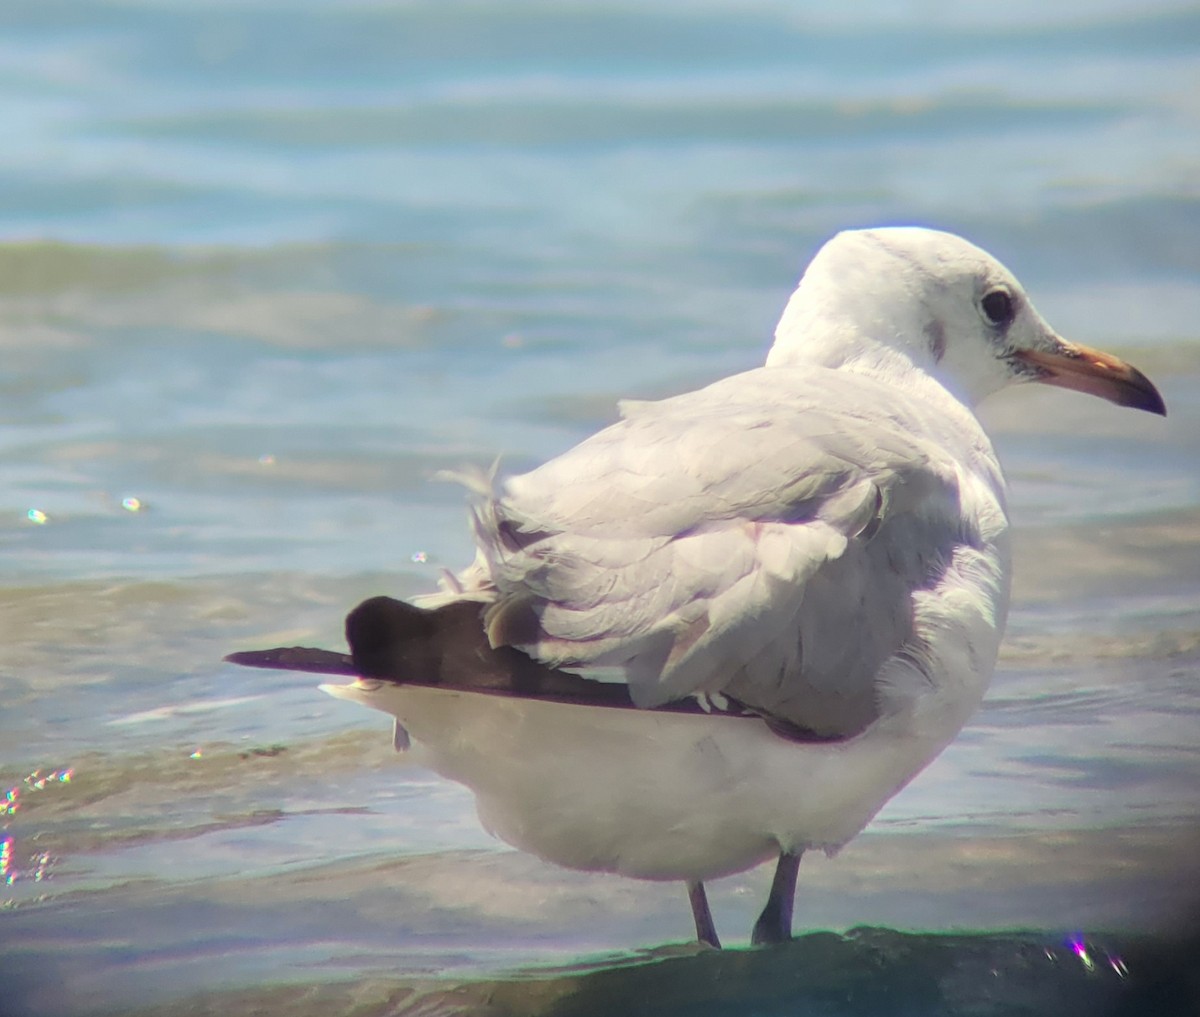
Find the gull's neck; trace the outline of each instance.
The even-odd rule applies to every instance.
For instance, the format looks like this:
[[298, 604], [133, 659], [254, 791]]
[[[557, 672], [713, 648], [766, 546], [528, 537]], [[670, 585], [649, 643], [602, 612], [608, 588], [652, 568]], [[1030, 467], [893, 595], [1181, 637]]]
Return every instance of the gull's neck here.
[[932, 359], [915, 356], [890, 337], [885, 341], [877, 339], [855, 327], [825, 327], [820, 330], [808, 329], [801, 332], [802, 341], [781, 323], [766, 360], [766, 366], [796, 368], [817, 367], [865, 375], [899, 390], [925, 394], [936, 391], [939, 398], [950, 400], [970, 410], [974, 401], [947, 385], [939, 375]]
[[956, 403], [970, 411], [988, 391], [971, 391], [978, 386], [959, 384], [940, 369], [934, 351], [945, 338], [933, 334], [934, 325], [921, 306], [905, 305], [903, 301], [856, 301], [853, 294], [830, 287], [809, 285], [807, 276], [792, 296], [775, 331], [775, 340], [766, 359], [767, 367], [817, 367], [863, 374], [899, 389], [925, 395], [936, 393], [938, 399]]

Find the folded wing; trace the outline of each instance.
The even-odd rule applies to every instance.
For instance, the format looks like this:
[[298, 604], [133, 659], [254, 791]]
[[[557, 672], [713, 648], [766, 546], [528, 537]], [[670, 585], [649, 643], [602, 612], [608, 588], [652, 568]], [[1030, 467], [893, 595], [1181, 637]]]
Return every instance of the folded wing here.
[[921, 403], [847, 372], [772, 368], [745, 373], [684, 396], [632, 406], [625, 419], [533, 472], [507, 480], [499, 492], [482, 494], [473, 515], [480, 560], [461, 580], [491, 601], [484, 618], [492, 646], [513, 646], [552, 668], [614, 669], [628, 682], [635, 702], [651, 707], [693, 693], [724, 693], [790, 724], [827, 737], [852, 735], [877, 717], [882, 707], [876, 679], [884, 662], [902, 652], [919, 661], [930, 652], [914, 611], [914, 594], [936, 593], [958, 550], [981, 543], [972, 515], [962, 513], [960, 468], [930, 432]]

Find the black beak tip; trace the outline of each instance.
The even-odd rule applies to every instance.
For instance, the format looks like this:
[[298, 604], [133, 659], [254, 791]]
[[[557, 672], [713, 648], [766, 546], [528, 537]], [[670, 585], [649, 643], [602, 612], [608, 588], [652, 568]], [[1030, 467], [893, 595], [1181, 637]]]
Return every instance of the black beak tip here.
[[1126, 393], [1127, 399], [1123, 404], [1129, 407], [1142, 410], [1165, 417], [1167, 412], [1164, 400], [1155, 385], [1143, 374], [1135, 369]]

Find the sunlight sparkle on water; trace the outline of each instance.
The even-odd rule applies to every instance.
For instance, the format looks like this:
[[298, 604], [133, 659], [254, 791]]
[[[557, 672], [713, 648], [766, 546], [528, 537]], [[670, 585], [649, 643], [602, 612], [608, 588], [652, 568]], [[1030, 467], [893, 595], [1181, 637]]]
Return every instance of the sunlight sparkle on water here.
[[15, 814], [21, 806], [21, 797], [22, 787], [29, 791], [37, 791], [44, 790], [48, 785], [69, 783], [74, 775], [74, 768], [66, 768], [45, 774], [38, 770], [34, 771], [24, 778], [22, 784], [10, 787], [5, 793], [4, 798], [0, 800], [0, 816], [10, 816]]
[[30, 508], [26, 514], [27, 519], [31, 522], [38, 525], [45, 524], [48, 520], [47, 514], [36, 508]]
[[1101, 949], [1097, 950], [1090, 948], [1082, 933], [1073, 933], [1067, 940], [1067, 945], [1083, 965], [1086, 971], [1093, 972], [1097, 964], [1094, 953], [1102, 953], [1106, 962], [1116, 975], [1124, 980], [1129, 974], [1129, 968], [1121, 957]]
[[141, 511], [144, 506], [140, 499], [133, 497], [124, 497], [121, 502], [122, 507], [129, 512], [134, 513]]
[[[22, 805], [22, 792], [42, 791], [48, 787], [70, 783], [75, 772], [73, 768], [69, 767], [46, 772], [36, 770], [27, 775], [20, 784], [10, 787], [0, 801], [0, 816], [9, 817], [14, 815]], [[14, 859], [15, 837], [6, 834], [0, 842], [0, 885], [12, 886], [20, 878], [32, 874], [33, 882], [40, 882], [51, 877], [49, 870], [54, 858], [46, 851], [35, 855], [23, 874], [19, 869]], [[0, 906], [9, 906], [1, 901]]]
[[1077, 957], [1089, 972], [1095, 969], [1095, 964], [1089, 952], [1085, 941], [1081, 934], [1074, 934], [1068, 939], [1068, 944]]

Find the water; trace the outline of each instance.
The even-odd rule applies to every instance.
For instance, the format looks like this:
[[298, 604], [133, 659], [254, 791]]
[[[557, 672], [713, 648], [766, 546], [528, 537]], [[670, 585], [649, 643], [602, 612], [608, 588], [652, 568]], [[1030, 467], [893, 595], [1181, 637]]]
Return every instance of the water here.
[[[0, 777], [12, 796], [0, 841], [0, 1013], [65, 1014], [146, 1007], [174, 1012], [478, 1012], [634, 1012], [649, 992], [679, 1012], [792, 1012], [804, 1002], [836, 1013], [1093, 1012], [1169, 982], [1194, 900], [1200, 780], [1200, 111], [1200, 15], [1188, 4], [755, 4], [345, 3], [55, 0], [6, 8], [0, 49], [0, 529]], [[564, 872], [506, 850], [478, 827], [468, 795], [393, 756], [384, 719], [322, 697], [305, 677], [234, 670], [219, 661], [229, 649], [286, 643], [338, 646], [342, 613], [367, 594], [419, 592], [470, 556], [460, 492], [430, 476], [465, 463], [528, 467], [613, 418], [617, 397], [669, 394], [758, 363], [799, 269], [827, 234], [845, 226], [908, 221], [963, 231], [1009, 263], [1062, 334], [1127, 355], [1159, 383], [1171, 412], [1166, 422], [1053, 391], [1004, 393], [985, 412], [1012, 481], [1018, 574], [1011, 630], [987, 704], [959, 741], [836, 860], [804, 860], [798, 929], [891, 928], [827, 956], [821, 937], [784, 954], [697, 955], [677, 946], [691, 931], [681, 889]], [[743, 943], [770, 876], [755, 871], [711, 887], [719, 927]], [[888, 988], [863, 997], [822, 986], [825, 975]], [[1098, 937], [1090, 969], [1078, 950], [1083, 935]], [[932, 935], [953, 928], [987, 932], [958, 941]]]

